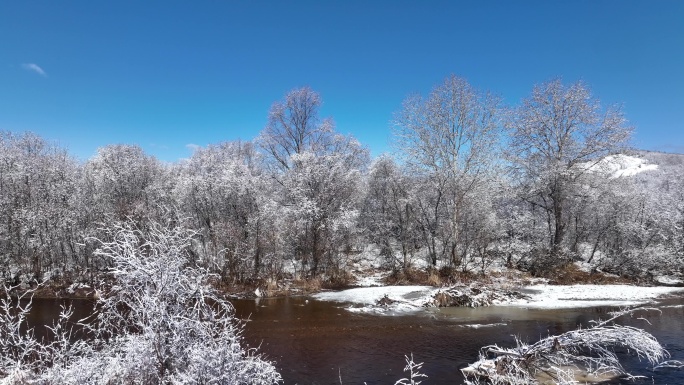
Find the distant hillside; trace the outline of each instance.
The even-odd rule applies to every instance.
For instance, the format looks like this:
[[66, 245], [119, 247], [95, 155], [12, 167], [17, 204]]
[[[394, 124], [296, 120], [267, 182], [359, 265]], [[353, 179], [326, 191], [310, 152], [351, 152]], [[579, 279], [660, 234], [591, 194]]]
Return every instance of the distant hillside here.
[[649, 151], [642, 150], [638, 150], [634, 152], [636, 155], [645, 159], [649, 161], [649, 163], [657, 164], [664, 168], [673, 167], [677, 167], [680, 169], [684, 168], [684, 154], [672, 153]]
[[637, 174], [637, 180], [650, 190], [653, 191], [661, 190], [663, 192], [668, 192], [673, 189], [679, 189], [684, 178], [684, 154], [667, 153], [639, 150], [634, 153], [634, 156], [641, 158], [645, 161], [644, 165], [656, 165], [659, 167]]

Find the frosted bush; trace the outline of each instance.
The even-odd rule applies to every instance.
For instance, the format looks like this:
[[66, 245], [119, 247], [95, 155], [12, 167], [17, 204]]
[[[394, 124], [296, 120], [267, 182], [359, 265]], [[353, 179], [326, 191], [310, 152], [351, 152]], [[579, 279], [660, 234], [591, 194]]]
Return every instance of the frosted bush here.
[[483, 347], [478, 361], [461, 370], [466, 378], [466, 384], [473, 385], [491, 384], [500, 385], [542, 384], [551, 383], [561, 385], [602, 382], [616, 377], [635, 378], [623, 368], [616, 353], [616, 349], [624, 349], [655, 366], [668, 357], [668, 353], [652, 335], [642, 329], [615, 324], [614, 321], [620, 316], [632, 314], [642, 308], [616, 312], [608, 321], [596, 322], [591, 328], [574, 330], [555, 336], [550, 336], [530, 345], [524, 343], [516, 338], [516, 348], [502, 348], [496, 345]]
[[65, 322], [71, 315], [69, 309], [64, 309], [58, 324], [50, 328], [55, 340], [51, 344], [38, 343], [30, 330], [21, 337], [19, 331], [30, 308], [30, 302], [17, 312], [5, 301], [2, 337], [19, 339], [12, 345], [23, 350], [3, 348], [0, 375], [3, 384], [151, 384], [272, 384], [281, 382], [281, 377], [273, 365], [251, 350], [242, 347], [241, 326], [234, 318], [232, 305], [208, 285], [214, 277], [195, 264], [188, 249], [193, 233], [183, 229], [152, 224], [144, 230], [125, 224], [115, 226], [110, 232], [111, 242], [102, 242], [97, 254], [111, 262], [111, 285], [102, 289], [103, 294], [97, 303], [96, 312], [91, 319], [82, 320], [81, 326], [92, 333], [92, 340], [73, 342]]

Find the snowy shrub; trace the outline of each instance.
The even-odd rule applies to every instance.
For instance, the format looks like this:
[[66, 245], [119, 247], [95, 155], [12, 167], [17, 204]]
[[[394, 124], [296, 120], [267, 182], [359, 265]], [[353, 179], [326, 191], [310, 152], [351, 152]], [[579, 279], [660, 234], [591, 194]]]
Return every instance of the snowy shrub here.
[[[195, 265], [188, 250], [192, 233], [176, 227], [168, 228], [153, 223], [144, 232], [129, 224], [114, 226], [110, 242], [103, 242], [97, 253], [111, 262], [113, 282], [97, 302], [95, 315], [81, 325], [93, 335], [87, 343], [81, 340], [71, 343], [68, 335], [60, 325], [51, 328], [57, 341], [47, 345], [37, 342], [31, 333], [22, 338], [19, 328], [24, 319], [10, 319], [2, 325], [3, 341], [9, 341], [15, 348], [2, 348], [0, 375], [5, 383], [54, 384], [272, 384], [280, 382], [281, 378], [275, 367], [251, 350], [242, 348], [241, 327], [234, 318], [231, 304], [215, 292], [208, 283], [214, 277]], [[17, 313], [4, 302], [4, 318]], [[29, 309], [19, 308], [19, 317], [25, 317]], [[61, 319], [69, 318], [69, 310], [64, 310]]]
[[490, 384], [513, 385], [551, 383], [559, 385], [602, 382], [617, 377], [635, 378], [623, 368], [615, 352], [616, 349], [624, 349], [655, 366], [668, 356], [667, 352], [653, 336], [642, 329], [614, 324], [617, 318], [644, 309], [634, 309], [614, 313], [612, 318], [606, 321], [594, 323], [591, 328], [574, 330], [555, 336], [550, 336], [530, 345], [524, 343], [516, 338], [516, 348], [501, 348], [495, 345], [482, 348], [480, 359], [462, 370], [468, 385]]

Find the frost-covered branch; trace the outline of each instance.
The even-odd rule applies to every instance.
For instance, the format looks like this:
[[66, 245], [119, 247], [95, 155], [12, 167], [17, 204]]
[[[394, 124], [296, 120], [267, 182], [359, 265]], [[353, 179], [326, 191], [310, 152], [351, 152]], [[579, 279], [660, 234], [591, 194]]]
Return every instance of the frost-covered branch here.
[[467, 379], [467, 384], [534, 384], [550, 381], [559, 384], [574, 384], [579, 381], [596, 382], [620, 376], [632, 377], [622, 366], [616, 354], [616, 349], [624, 349], [653, 365], [657, 364], [667, 357], [668, 353], [650, 333], [634, 327], [618, 325], [613, 322], [622, 315], [630, 315], [641, 309], [633, 309], [614, 313], [610, 320], [595, 323], [591, 328], [570, 331], [557, 336], [550, 336], [530, 345], [516, 339], [516, 348], [502, 348], [496, 345], [484, 347], [477, 362], [462, 370]]
[[409, 373], [409, 378], [403, 378], [397, 381], [394, 385], [417, 385], [423, 382], [417, 379], [429, 377], [419, 371], [422, 369], [423, 363], [415, 363], [412, 353], [409, 359], [409, 356], [404, 356], [407, 364], [403, 371]]
[[36, 366], [31, 360], [39, 354], [42, 349], [34, 336], [33, 329], [27, 328], [27, 317], [31, 310], [33, 301], [33, 291], [29, 290], [19, 295], [17, 299], [12, 299], [10, 292], [16, 287], [4, 286], [5, 296], [0, 302], [0, 378], [5, 377], [13, 378], [23, 371], [32, 371]]

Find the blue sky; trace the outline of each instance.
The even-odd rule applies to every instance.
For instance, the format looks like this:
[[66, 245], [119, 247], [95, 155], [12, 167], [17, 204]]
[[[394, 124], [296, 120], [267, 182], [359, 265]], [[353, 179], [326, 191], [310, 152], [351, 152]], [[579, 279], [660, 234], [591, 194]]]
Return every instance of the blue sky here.
[[390, 121], [406, 96], [415, 92], [425, 93], [451, 73], [464, 77], [477, 88], [498, 93], [511, 105], [530, 94], [533, 85], [561, 76], [566, 82], [585, 80], [604, 104], [621, 103], [630, 122], [636, 129], [633, 145], [644, 149], [684, 152], [684, 1], [403, 1], [12, 1], [0, 0], [0, 130], [32, 131], [67, 148], [80, 159], [90, 158], [100, 145], [133, 142], [164, 161], [173, 161], [190, 155], [188, 144], [204, 145], [234, 139], [252, 140], [265, 125], [269, 106], [294, 87], [309, 86], [323, 95], [323, 115], [333, 117], [340, 132], [354, 135], [376, 155], [389, 149]]

